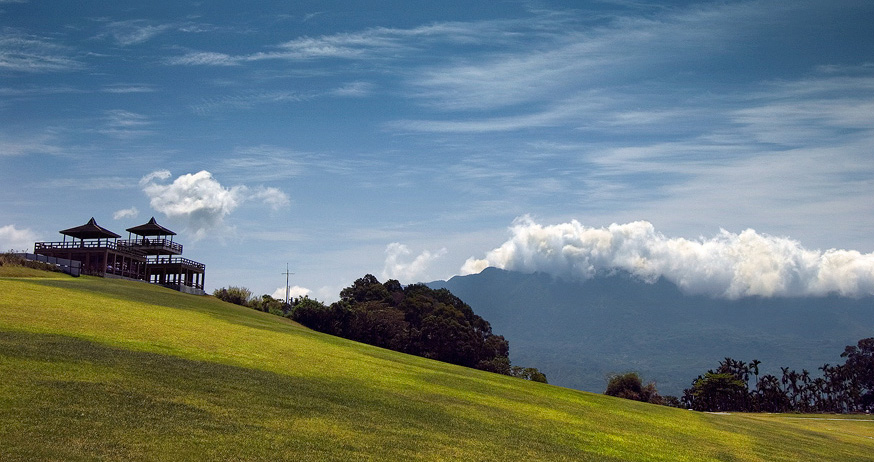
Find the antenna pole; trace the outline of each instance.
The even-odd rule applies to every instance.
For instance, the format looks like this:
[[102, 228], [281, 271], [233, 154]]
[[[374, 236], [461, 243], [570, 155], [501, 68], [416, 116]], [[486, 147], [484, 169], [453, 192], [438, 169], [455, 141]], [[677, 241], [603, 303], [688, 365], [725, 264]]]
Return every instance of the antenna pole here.
[[286, 306], [289, 305], [289, 298], [290, 292], [289, 279], [290, 275], [294, 274], [296, 273], [291, 273], [289, 270], [288, 264], [287, 262], [286, 272], [282, 273], [280, 273], [286, 275], [286, 293], [285, 302]]

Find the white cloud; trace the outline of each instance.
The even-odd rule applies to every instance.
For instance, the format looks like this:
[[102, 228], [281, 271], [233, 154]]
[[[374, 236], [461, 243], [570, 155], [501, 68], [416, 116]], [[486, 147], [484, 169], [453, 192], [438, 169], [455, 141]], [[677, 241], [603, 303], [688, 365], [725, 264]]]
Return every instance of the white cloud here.
[[368, 96], [372, 93], [373, 84], [366, 82], [353, 82], [342, 86], [330, 92], [331, 95], [342, 97], [363, 97]]
[[258, 200], [272, 209], [277, 210], [288, 205], [290, 201], [287, 195], [276, 187], [262, 187], [254, 190], [249, 197], [250, 200]]
[[[520, 31], [540, 30], [543, 26], [542, 21], [533, 24], [528, 20], [495, 20], [491, 21], [437, 23], [407, 29], [384, 27], [376, 27], [358, 31], [316, 36], [303, 36], [275, 45], [268, 51], [239, 55], [210, 52], [193, 52], [168, 60], [167, 64], [188, 65], [237, 65], [246, 62], [269, 60], [310, 60], [326, 58], [356, 60], [392, 60], [420, 52], [424, 47], [433, 46], [440, 47], [448, 43], [459, 45], [487, 44], [492, 47], [498, 44], [518, 43], [522, 38]], [[540, 19], [543, 21], [554, 21], [554, 19]]]
[[108, 34], [112, 36], [115, 41], [121, 45], [126, 46], [144, 42], [162, 33], [174, 28], [173, 24], [152, 24], [145, 20], [129, 20], [113, 22], [106, 25]]
[[159, 23], [144, 19], [132, 19], [134, 20], [116, 21], [107, 23], [105, 27], [105, 32], [101, 33], [98, 37], [104, 37], [109, 36], [118, 44], [122, 46], [128, 46], [143, 43], [163, 34], [175, 32], [192, 33], [201, 33], [215, 30], [214, 26], [207, 24], [203, 24], [191, 22], [181, 22]]
[[412, 251], [405, 245], [396, 242], [388, 245], [385, 250], [386, 256], [385, 265], [382, 274], [382, 279], [395, 279], [405, 282], [418, 282], [424, 277], [426, 277], [430, 266], [434, 261], [442, 257], [447, 253], [447, 249], [443, 248], [436, 252], [426, 250], [411, 259]]
[[443, 109], [464, 110], [503, 107], [555, 98], [559, 95], [572, 95], [581, 85], [597, 83], [613, 86], [624, 79], [633, 79], [641, 69], [654, 69], [688, 60], [690, 56], [716, 56], [727, 53], [745, 43], [737, 37], [743, 32], [748, 32], [785, 8], [748, 2], [740, 5], [710, 5], [666, 12], [642, 17], [604, 17], [598, 26], [587, 24], [564, 24], [549, 16], [538, 19], [539, 25], [548, 32], [535, 35], [529, 46], [517, 46], [511, 51], [467, 62], [453, 62], [448, 65], [439, 64], [420, 75], [412, 84], [422, 96]]
[[204, 237], [209, 232], [223, 228], [223, 219], [247, 201], [259, 201], [275, 209], [286, 205], [290, 202], [286, 194], [277, 189], [270, 187], [251, 188], [241, 185], [226, 188], [213, 178], [211, 173], [207, 171], [181, 175], [168, 185], [155, 181], [169, 179], [171, 175], [168, 170], [154, 171], [144, 177], [139, 183], [150, 200], [150, 206], [155, 210], [173, 218], [180, 218], [186, 221], [186, 226], [198, 239]]
[[681, 238], [669, 238], [656, 231], [650, 222], [641, 221], [598, 228], [586, 227], [575, 221], [556, 225], [544, 226], [536, 223], [527, 216], [516, 220], [511, 228], [511, 238], [499, 247], [489, 252], [484, 259], [469, 258], [462, 268], [462, 274], [471, 274], [490, 266], [524, 272], [543, 272], [564, 278], [581, 280], [618, 270], [626, 271], [648, 282], [653, 282], [662, 276], [687, 292], [730, 298], [749, 296], [803, 296], [836, 293], [846, 296], [862, 296], [874, 294], [874, 253], [866, 254], [850, 250], [831, 249], [824, 251], [806, 249], [793, 239], [760, 234], [750, 228], [738, 234], [722, 230], [714, 238], [693, 240]]
[[239, 147], [234, 149], [231, 155], [221, 161], [218, 167], [221, 171], [232, 172], [237, 178], [254, 179], [262, 181], [273, 181], [284, 180], [297, 175], [303, 171], [302, 161], [308, 154], [281, 147], [268, 145], [257, 145], [259, 146]]
[[222, 66], [235, 66], [240, 64], [240, 59], [227, 54], [214, 52], [190, 52], [184, 55], [167, 59], [165, 63], [172, 65], [199, 65]]
[[82, 64], [73, 57], [69, 48], [55, 44], [48, 39], [22, 33], [10, 28], [4, 28], [0, 33], [0, 70], [35, 73], [68, 71], [82, 68]]
[[117, 210], [119, 211], [114, 212], [113, 217], [114, 220], [118, 220], [126, 218], [136, 218], [139, 213], [138, 209], [135, 207], [130, 207], [132, 208]]
[[154, 171], [144, 176], [139, 182], [140, 186], [144, 186], [151, 183], [155, 180], [165, 180], [173, 176], [169, 170], [157, 170], [159, 171]]
[[17, 156], [37, 154], [45, 154], [56, 155], [63, 152], [62, 148], [54, 144], [54, 136], [44, 134], [28, 136], [20, 136], [12, 137], [6, 134], [0, 133], [0, 157], [7, 156]]
[[128, 139], [143, 136], [152, 133], [151, 126], [152, 122], [148, 116], [124, 110], [117, 109], [115, 110], [109, 110], [104, 113], [103, 127], [97, 130], [99, 133], [119, 139]]
[[[289, 297], [294, 298], [298, 298], [311, 295], [312, 291], [309, 289], [295, 285], [289, 288]], [[286, 296], [286, 287], [279, 287], [270, 295], [275, 299], [279, 300], [284, 301]]]
[[256, 105], [265, 104], [290, 103], [305, 101], [311, 99], [313, 95], [289, 91], [249, 91], [235, 94], [228, 94], [212, 98], [208, 98], [190, 107], [196, 113], [202, 115], [208, 114], [219, 110], [232, 109], [245, 110], [254, 108]]
[[12, 225], [0, 226], [0, 252], [13, 251], [27, 251], [33, 249], [33, 243], [38, 240], [37, 234], [29, 229], [19, 229]]
[[157, 91], [154, 86], [147, 84], [134, 85], [124, 84], [113, 84], [104, 86], [101, 91], [106, 93], [117, 94], [146, 93], [151, 93]]

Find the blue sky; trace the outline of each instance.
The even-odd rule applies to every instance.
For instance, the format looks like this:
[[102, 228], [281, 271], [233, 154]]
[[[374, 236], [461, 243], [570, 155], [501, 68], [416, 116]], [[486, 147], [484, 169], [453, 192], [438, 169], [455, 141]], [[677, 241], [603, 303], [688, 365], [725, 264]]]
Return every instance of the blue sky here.
[[[494, 256], [511, 241], [547, 252], [571, 223], [594, 229], [646, 221], [656, 241], [707, 243], [742, 240], [747, 229], [777, 246], [805, 253], [847, 248], [856, 277], [874, 279], [874, 155], [874, 3], [866, 1], [696, 1], [312, 2], [128, 2], [0, 1], [0, 247], [17, 249], [61, 237], [56, 231], [95, 219], [116, 233], [154, 217], [178, 233], [187, 257], [207, 263], [207, 286], [245, 285], [257, 293], [271, 293], [284, 284], [285, 263], [296, 273], [291, 281], [322, 300], [335, 299], [340, 289], [366, 273], [412, 282], [442, 279], [488, 264], [533, 270], [549, 269]], [[544, 228], [559, 235], [519, 233], [523, 226]], [[731, 252], [762, 251], [754, 246]]]

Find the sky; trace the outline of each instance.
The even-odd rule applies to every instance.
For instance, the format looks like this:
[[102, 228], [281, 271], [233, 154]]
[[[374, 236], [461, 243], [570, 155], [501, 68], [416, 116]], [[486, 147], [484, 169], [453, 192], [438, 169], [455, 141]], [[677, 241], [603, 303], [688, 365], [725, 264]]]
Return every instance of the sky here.
[[236, 285], [284, 297], [286, 263], [296, 293], [332, 302], [342, 288], [368, 273], [409, 283], [442, 279], [492, 266], [584, 278], [603, 270], [626, 269], [647, 280], [664, 275], [689, 291], [732, 297], [751, 295], [871, 294], [874, 290], [874, 5], [868, 0], [710, 1], [340, 1], [78, 1], [0, 0], [0, 249], [31, 250], [35, 241], [62, 239], [57, 231], [82, 224], [94, 216], [99, 224], [126, 237], [125, 229], [155, 219], [177, 233], [186, 257], [207, 264], [206, 289]]

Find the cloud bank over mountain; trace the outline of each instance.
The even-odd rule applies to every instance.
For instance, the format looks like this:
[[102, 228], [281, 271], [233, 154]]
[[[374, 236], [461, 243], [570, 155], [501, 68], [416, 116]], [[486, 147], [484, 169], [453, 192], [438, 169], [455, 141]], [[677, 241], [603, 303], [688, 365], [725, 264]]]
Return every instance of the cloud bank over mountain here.
[[722, 229], [715, 237], [694, 240], [668, 237], [656, 231], [652, 223], [641, 221], [598, 228], [584, 226], [575, 220], [568, 223], [544, 226], [535, 222], [529, 217], [521, 217], [512, 224], [510, 239], [481, 259], [469, 258], [461, 269], [462, 274], [477, 273], [490, 266], [521, 272], [543, 272], [569, 280], [583, 280], [614, 271], [626, 271], [647, 282], [654, 282], [662, 276], [688, 293], [733, 298], [749, 296], [820, 296], [832, 293], [853, 297], [874, 295], [874, 253], [864, 254], [852, 250], [830, 249], [824, 251], [807, 249], [792, 239], [761, 234], [750, 228], [737, 234]]

